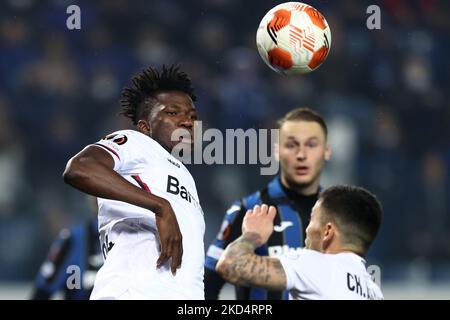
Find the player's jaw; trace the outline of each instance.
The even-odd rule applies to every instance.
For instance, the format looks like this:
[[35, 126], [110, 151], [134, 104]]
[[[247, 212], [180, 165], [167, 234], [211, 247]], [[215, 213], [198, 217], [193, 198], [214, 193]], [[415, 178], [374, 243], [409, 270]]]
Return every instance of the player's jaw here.
[[164, 122], [165, 126], [166, 127], [162, 130], [162, 134], [157, 135], [158, 137], [157, 141], [170, 152], [175, 146], [180, 145], [192, 146], [194, 142], [194, 137], [193, 128], [190, 126], [182, 126], [176, 123]]
[[323, 224], [320, 218], [320, 201], [317, 201], [313, 208], [312, 207], [311, 218], [309, 224], [306, 229], [305, 248], [322, 252], [322, 242], [321, 240], [323, 236], [322, 234], [323, 230]]

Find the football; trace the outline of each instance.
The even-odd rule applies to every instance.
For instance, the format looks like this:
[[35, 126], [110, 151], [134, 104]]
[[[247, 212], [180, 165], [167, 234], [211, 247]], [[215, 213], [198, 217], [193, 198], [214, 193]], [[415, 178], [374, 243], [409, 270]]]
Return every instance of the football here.
[[271, 9], [262, 19], [257, 31], [256, 42], [259, 53], [264, 61], [270, 68], [279, 73], [286, 75], [303, 74], [308, 73], [318, 68], [324, 61], [329, 54], [331, 42], [331, 34], [329, 26], [325, 18], [321, 13], [311, 6], [300, 2], [287, 2], [278, 5]]

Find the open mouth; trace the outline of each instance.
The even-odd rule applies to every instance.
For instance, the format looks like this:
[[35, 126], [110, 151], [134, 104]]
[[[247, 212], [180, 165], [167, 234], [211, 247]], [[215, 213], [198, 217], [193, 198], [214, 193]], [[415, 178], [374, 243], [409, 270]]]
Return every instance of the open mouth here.
[[306, 166], [297, 166], [295, 169], [296, 174], [299, 175], [304, 175], [308, 174], [309, 170], [310, 169]]

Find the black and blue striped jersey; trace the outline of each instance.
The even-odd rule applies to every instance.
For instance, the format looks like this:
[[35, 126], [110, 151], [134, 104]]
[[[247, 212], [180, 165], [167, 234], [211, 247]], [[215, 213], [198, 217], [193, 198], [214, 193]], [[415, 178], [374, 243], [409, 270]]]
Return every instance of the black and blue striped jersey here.
[[63, 293], [63, 299], [70, 300], [85, 300], [89, 299], [94, 283], [97, 272], [103, 264], [103, 258], [101, 253], [98, 232], [97, 218], [93, 218], [83, 224], [76, 225], [70, 229], [63, 229], [56, 240], [52, 243], [47, 257], [40, 269], [36, 277], [32, 294], [31, 299], [36, 300], [44, 300], [52, 298], [57, 293]]
[[[274, 222], [274, 231], [266, 244], [256, 249], [256, 254], [264, 256], [278, 256], [286, 252], [304, 247], [305, 231], [310, 219], [311, 210], [317, 200], [318, 194], [304, 196], [286, 188], [282, 184], [278, 175], [264, 188], [235, 202], [226, 212], [219, 232], [216, 238], [208, 248], [205, 263], [205, 299], [216, 299], [225, 281], [215, 272], [215, 266], [225, 247], [241, 235], [241, 228], [243, 219], [247, 210], [253, 208], [254, 205], [263, 203], [274, 206], [278, 209]], [[248, 288], [235, 286], [237, 300], [273, 300], [288, 299], [288, 291], [278, 292], [257, 288]]]

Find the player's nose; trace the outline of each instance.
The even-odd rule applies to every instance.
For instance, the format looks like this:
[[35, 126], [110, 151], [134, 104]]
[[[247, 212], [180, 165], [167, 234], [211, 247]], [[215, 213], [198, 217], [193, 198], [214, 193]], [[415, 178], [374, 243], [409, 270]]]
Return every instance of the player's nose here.
[[182, 120], [181, 121], [179, 125], [184, 128], [191, 129], [192, 129], [194, 125], [194, 121], [190, 118], [185, 118]]
[[306, 153], [304, 149], [305, 148], [300, 148], [296, 155], [297, 160], [305, 160], [306, 158]]

